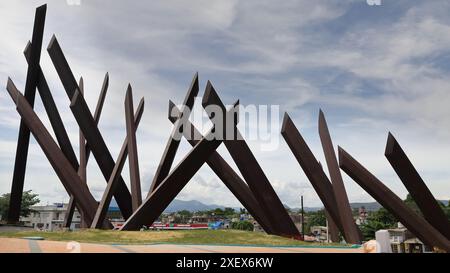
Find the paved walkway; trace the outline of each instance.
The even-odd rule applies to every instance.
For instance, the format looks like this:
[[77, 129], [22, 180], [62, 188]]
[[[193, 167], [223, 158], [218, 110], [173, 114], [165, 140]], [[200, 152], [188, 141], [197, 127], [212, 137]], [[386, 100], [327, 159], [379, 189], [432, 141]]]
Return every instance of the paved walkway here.
[[293, 247], [266, 247], [244, 246], [194, 245], [159, 244], [139, 245], [129, 245], [99, 244], [55, 241], [18, 239], [8, 238], [0, 238], [0, 253], [92, 253], [363, 253], [363, 248], [325, 248]]

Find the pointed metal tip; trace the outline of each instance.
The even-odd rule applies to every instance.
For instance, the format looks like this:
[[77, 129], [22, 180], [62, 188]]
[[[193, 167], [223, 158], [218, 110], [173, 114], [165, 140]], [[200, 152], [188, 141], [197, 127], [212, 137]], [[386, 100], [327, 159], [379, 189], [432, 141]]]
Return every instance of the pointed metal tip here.
[[25, 56], [30, 49], [31, 45], [31, 41], [28, 41], [26, 46], [25, 47], [23, 51], [23, 54], [25, 54]]
[[55, 46], [58, 44], [57, 38], [56, 38], [55, 34], [53, 34], [47, 48], [48, 52], [49, 51]]
[[328, 127], [326, 121], [325, 116], [322, 110], [323, 109], [319, 109], [318, 127], [319, 135], [325, 134], [329, 134], [328, 129]]
[[292, 122], [292, 121], [290, 117], [287, 112], [285, 112], [283, 118], [282, 124], [281, 133], [284, 133], [286, 131], [286, 127], [288, 123]]
[[82, 75], [79, 80], [79, 83], [78, 83], [81, 94], [84, 95], [84, 81]]
[[324, 116], [324, 114], [321, 108], [319, 108], [319, 116]]
[[208, 79], [207, 84], [205, 90], [205, 92], [202, 99], [202, 106], [207, 106], [210, 99], [213, 94], [214, 96], [214, 89], [210, 81]]
[[344, 164], [344, 159], [346, 152], [343, 148], [338, 145], [338, 159], [339, 167], [342, 168]]
[[176, 106], [174, 102], [173, 101], [169, 99], [168, 115], [168, 119], [171, 120], [175, 120], [176, 117], [173, 115], [172, 114]]
[[41, 12], [46, 13], [47, 8], [47, 4], [44, 4], [36, 8], [36, 13], [40, 13]]
[[8, 76], [7, 84], [6, 88], [10, 96], [13, 100], [17, 107], [19, 98], [20, 93], [17, 89], [11, 78]]
[[14, 85], [10, 77], [8, 75], [7, 79], [7, 83], [6, 88], [9, 92], [10, 87], [12, 87]]
[[197, 97], [199, 91], [199, 87], [198, 72], [196, 72], [191, 82], [188, 93], [186, 99], [191, 96]]
[[388, 156], [393, 153], [394, 149], [397, 144], [397, 142], [395, 138], [391, 132], [388, 132], [388, 136], [385, 151], [385, 156]]
[[128, 99], [132, 99], [132, 88], [130, 82], [127, 87], [126, 94], [125, 99], [126, 97], [126, 101]]

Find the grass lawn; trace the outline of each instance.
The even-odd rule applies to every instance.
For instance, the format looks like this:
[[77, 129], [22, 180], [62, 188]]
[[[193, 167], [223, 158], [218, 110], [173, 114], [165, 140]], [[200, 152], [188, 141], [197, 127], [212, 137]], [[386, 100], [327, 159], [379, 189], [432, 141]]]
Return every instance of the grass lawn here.
[[258, 232], [231, 230], [179, 230], [171, 231], [167, 230], [161, 231], [124, 231], [102, 230], [93, 230], [87, 229], [78, 231], [56, 231], [50, 232], [28, 231], [10, 231], [0, 232], [0, 237], [18, 238], [36, 236], [42, 237], [46, 240], [61, 241], [72, 241], [96, 243], [136, 244], [164, 243], [187, 244], [250, 245], [285, 246], [345, 246], [341, 244], [330, 244], [310, 243], [266, 234]]

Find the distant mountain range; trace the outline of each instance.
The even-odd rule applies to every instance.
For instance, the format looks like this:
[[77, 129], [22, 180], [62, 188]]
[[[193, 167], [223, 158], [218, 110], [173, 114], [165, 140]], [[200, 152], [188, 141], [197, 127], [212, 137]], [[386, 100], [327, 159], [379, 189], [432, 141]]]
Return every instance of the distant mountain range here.
[[[199, 201], [193, 200], [186, 201], [182, 200], [175, 199], [169, 205], [164, 212], [174, 212], [183, 210], [187, 210], [193, 212], [197, 211], [212, 210], [218, 208], [224, 209], [226, 207], [224, 206], [212, 204], [205, 204]], [[235, 210], [239, 210], [238, 206], [237, 208], [236, 206]]]
[[[205, 204], [199, 201], [194, 200], [190, 200], [186, 201], [184, 200], [174, 199], [164, 211], [165, 212], [169, 213], [183, 210], [187, 210], [191, 212], [201, 211], [208, 210], [212, 210], [218, 208], [223, 209], [227, 206], [218, 205], [214, 204]], [[117, 203], [113, 198], [110, 205], [110, 208], [116, 208], [118, 207]], [[232, 208], [239, 211], [239, 207], [234, 207]]]
[[[176, 199], [166, 208], [165, 212], [174, 212], [183, 210], [187, 210], [192, 212], [199, 211], [210, 210], [218, 208], [224, 209], [225, 206], [213, 204], [205, 204], [199, 201], [195, 200], [190, 200], [188, 201]], [[363, 207], [368, 211], [375, 211], [382, 207], [378, 202], [357, 202], [350, 204], [353, 209]], [[318, 211], [324, 207], [304, 207], [305, 211]], [[117, 204], [113, 198], [110, 207], [117, 207]], [[440, 202], [445, 203], [443, 204], [448, 205], [448, 201], [441, 200]], [[293, 210], [299, 210], [299, 208], [290, 208]], [[234, 207], [235, 210], [239, 210], [239, 207]]]

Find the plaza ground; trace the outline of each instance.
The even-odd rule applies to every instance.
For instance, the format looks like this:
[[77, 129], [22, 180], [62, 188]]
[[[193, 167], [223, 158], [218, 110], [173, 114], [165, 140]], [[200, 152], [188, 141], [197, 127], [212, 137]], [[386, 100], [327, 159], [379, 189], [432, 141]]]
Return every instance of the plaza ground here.
[[[0, 253], [16, 252], [29, 253], [68, 253], [73, 252], [96, 253], [211, 253], [217, 252], [222, 253], [329, 253], [360, 253], [364, 250], [358, 246], [310, 243], [254, 232], [231, 230], [203, 230], [151, 231], [110, 231], [94, 230], [46, 232], [30, 231], [0, 230]], [[37, 237], [44, 240], [36, 240]]]

